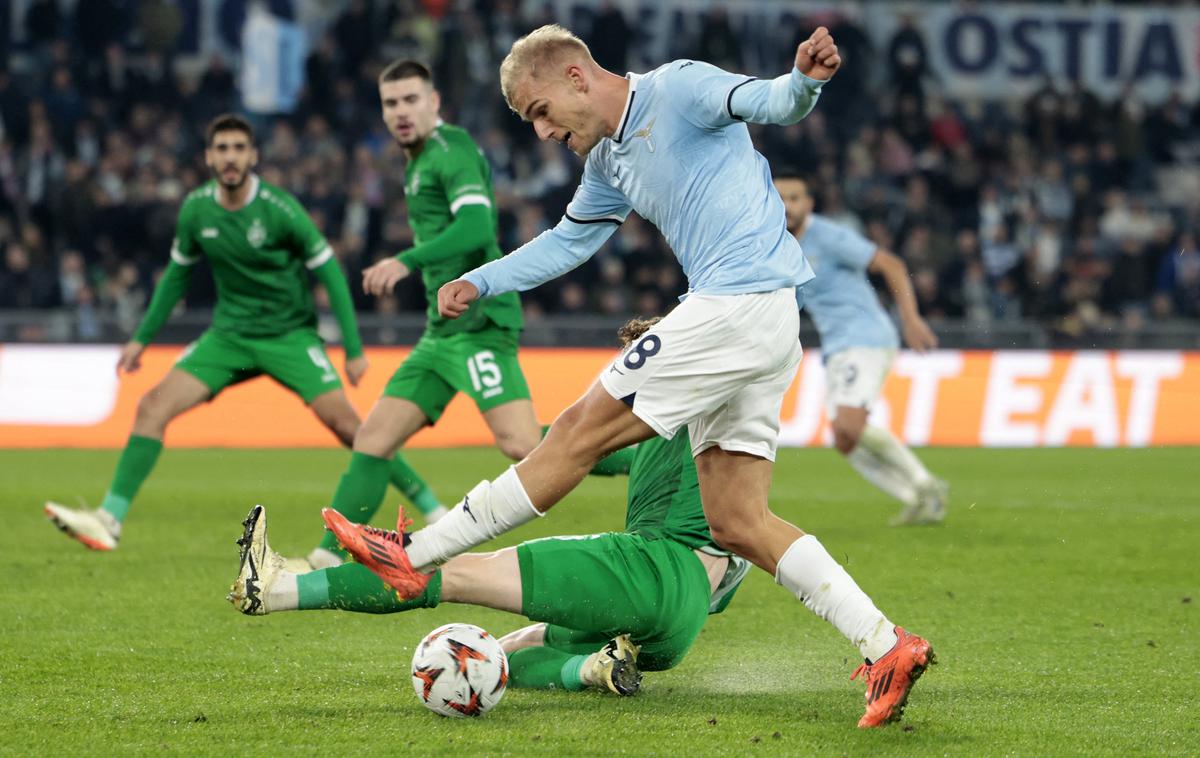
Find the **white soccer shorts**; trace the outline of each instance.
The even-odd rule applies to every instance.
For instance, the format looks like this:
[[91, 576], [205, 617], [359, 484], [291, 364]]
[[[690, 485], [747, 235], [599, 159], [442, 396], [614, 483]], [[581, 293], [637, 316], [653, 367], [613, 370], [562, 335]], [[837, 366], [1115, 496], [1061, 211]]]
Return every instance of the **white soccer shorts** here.
[[799, 319], [794, 287], [771, 292], [728, 296], [691, 295], [617, 358], [601, 374], [600, 381], [610, 395], [629, 404], [635, 414], [665, 438], [671, 439], [681, 427], [688, 425], [694, 455], [714, 445], [728, 451], [748, 453], [773, 461], [778, 443], [781, 405], [803, 353], [798, 339]]
[[830, 419], [834, 418], [838, 407], [843, 406], [869, 409], [880, 394], [896, 353], [896, 349], [857, 347], [839, 351], [825, 359], [826, 401]]

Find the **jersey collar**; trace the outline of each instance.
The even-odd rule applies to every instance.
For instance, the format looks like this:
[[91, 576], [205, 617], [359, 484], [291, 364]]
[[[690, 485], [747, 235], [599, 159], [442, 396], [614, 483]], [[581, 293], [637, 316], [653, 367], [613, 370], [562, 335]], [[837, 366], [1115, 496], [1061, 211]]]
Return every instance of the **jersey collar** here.
[[631, 73], [627, 73], [626, 78], [630, 81], [629, 90], [623, 112], [614, 134], [613, 141], [621, 145], [628, 122], [631, 117], [633, 104], [635, 97], [638, 83], [642, 75]]

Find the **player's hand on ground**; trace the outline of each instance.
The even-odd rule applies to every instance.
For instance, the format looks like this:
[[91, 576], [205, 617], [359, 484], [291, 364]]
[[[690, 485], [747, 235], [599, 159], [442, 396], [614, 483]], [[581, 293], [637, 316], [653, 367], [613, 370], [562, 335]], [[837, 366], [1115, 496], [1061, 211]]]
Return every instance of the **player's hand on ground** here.
[[357, 386], [366, 372], [369, 366], [368, 359], [364, 356], [359, 356], [354, 358], [348, 358], [345, 363], [345, 372], [349, 382], [352, 387]]
[[130, 340], [122, 349], [117, 363], [116, 370], [118, 377], [122, 373], [132, 373], [137, 371], [141, 366], [141, 356], [146, 346], [139, 342]]
[[918, 316], [908, 320], [903, 325], [904, 338], [907, 345], [912, 349], [922, 353], [938, 347], [938, 339], [925, 320]]
[[455, 319], [468, 309], [470, 303], [479, 298], [479, 292], [476, 286], [466, 280], [458, 279], [443, 285], [438, 291], [438, 306], [440, 315], [445, 318]]
[[410, 273], [409, 268], [396, 258], [386, 258], [363, 271], [363, 288], [365, 293], [376, 296], [390, 293], [396, 284]]
[[836, 45], [827, 28], [822, 26], [817, 28], [809, 38], [800, 44], [797, 50], [795, 61], [795, 67], [803, 74], [813, 79], [820, 80], [827, 80], [831, 78], [841, 65], [841, 59]]

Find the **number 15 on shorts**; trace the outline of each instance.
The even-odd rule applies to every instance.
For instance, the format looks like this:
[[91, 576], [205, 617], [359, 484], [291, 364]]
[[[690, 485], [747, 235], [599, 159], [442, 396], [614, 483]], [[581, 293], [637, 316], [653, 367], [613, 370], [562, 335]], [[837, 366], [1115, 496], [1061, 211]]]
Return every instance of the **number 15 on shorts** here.
[[503, 393], [503, 378], [501, 370], [495, 359], [494, 353], [489, 350], [483, 350], [469, 357], [467, 361], [467, 366], [473, 388], [484, 400]]

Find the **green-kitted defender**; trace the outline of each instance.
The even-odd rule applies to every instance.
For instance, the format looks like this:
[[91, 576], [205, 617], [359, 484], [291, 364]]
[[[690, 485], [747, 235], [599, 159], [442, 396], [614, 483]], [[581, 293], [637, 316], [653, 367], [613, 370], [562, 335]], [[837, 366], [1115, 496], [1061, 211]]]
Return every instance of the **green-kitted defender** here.
[[[316, 330], [317, 318], [312, 295], [312, 278], [324, 285], [343, 336], [348, 380], [356, 385], [367, 368], [349, 289], [333, 250], [295, 198], [286, 191], [263, 181], [252, 171], [258, 161], [251, 125], [239, 116], [223, 114], [212, 121], [207, 129], [205, 158], [214, 178], [189, 194], [180, 209], [170, 259], [139, 328], [120, 354], [117, 371], [136, 372], [145, 346], [151, 342], [187, 289], [195, 264], [206, 259], [216, 283], [217, 301], [211, 326], [187, 349], [174, 368], [141, 399], [131, 434], [108, 491], [99, 509], [73, 509], [51, 502], [45, 505], [46, 514], [59, 528], [94, 550], [115, 550], [130, 504], [157, 461], [166, 428], [175, 417], [219, 394], [225, 387], [265, 374], [298, 395], [345, 446], [351, 445], [360, 423]], [[384, 481], [390, 480], [425, 513], [441, 507], [428, 487], [399, 456], [384, 461]]]
[[[518, 341], [523, 325], [520, 303], [516, 292], [483, 301], [466, 316], [453, 321], [439, 316], [436, 295], [441, 286], [477, 266], [502, 256], [497, 240], [497, 214], [488, 162], [466, 130], [444, 123], [439, 116], [440, 100], [427, 67], [417, 61], [401, 60], [388, 65], [380, 74], [379, 85], [383, 121], [407, 158], [405, 191], [409, 222], [414, 234], [414, 246], [365, 270], [363, 285], [369, 294], [384, 295], [415, 268], [421, 272], [428, 302], [426, 330], [413, 351], [394, 374], [356, 439], [350, 464], [335, 492], [331, 507], [356, 522], [367, 523], [380, 507], [386, 488], [386, 460], [422, 427], [436, 423], [453, 397], [460, 391], [471, 398], [491, 430], [500, 451], [513, 460], [521, 460], [538, 444], [544, 431], [535, 417], [527, 383], [518, 360]], [[610, 474], [627, 472], [634, 451], [621, 451], [600, 462], [593, 473]], [[320, 547], [330, 564], [345, 555], [328, 533]]]

